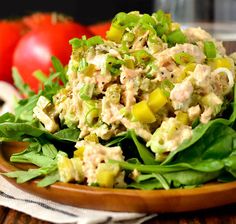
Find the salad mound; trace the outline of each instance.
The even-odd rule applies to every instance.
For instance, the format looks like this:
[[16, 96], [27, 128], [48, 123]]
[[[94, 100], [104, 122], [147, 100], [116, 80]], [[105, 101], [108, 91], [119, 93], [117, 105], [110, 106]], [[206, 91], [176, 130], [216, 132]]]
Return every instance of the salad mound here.
[[234, 127], [236, 108], [234, 103], [235, 67], [236, 61], [234, 55], [227, 55], [224, 46], [203, 29], [193, 27], [182, 29], [181, 25], [172, 21], [171, 16], [160, 10], [150, 15], [135, 11], [128, 13], [120, 12], [114, 18], [105, 40], [98, 36], [87, 39], [84, 35], [82, 39], [73, 38], [70, 42], [72, 46], [72, 55], [67, 68], [63, 68], [60, 62], [53, 56], [52, 61], [56, 71], [46, 80], [38, 74], [43, 81], [43, 87], [36, 95], [23, 82], [15, 69], [14, 73], [15, 85], [28, 97], [18, 102], [15, 114], [5, 114], [0, 117], [0, 140], [5, 141], [17, 140], [30, 142], [27, 149], [20, 153], [12, 155], [11, 162], [33, 163], [40, 168], [24, 171], [16, 171], [4, 174], [9, 177], [16, 178], [18, 182], [24, 182], [37, 177], [45, 177], [39, 182], [39, 186], [47, 186], [57, 181], [79, 183], [91, 186], [122, 188], [152, 189], [184, 187], [195, 187], [212, 180], [231, 181], [236, 177], [235, 166], [236, 162], [235, 151], [236, 133]]

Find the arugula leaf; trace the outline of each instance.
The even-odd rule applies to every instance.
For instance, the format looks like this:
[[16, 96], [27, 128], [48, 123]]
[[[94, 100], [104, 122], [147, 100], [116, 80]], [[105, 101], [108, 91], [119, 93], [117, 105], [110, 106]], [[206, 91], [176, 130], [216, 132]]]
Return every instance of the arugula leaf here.
[[54, 56], [52, 56], [51, 60], [54, 67], [57, 73], [58, 71], [59, 75], [59, 76], [64, 85], [66, 84], [68, 80], [67, 79], [66, 73], [63, 65], [60, 61], [59, 59]]
[[13, 67], [12, 69], [12, 73], [14, 84], [20, 92], [22, 94], [29, 97], [35, 95], [35, 94], [31, 88], [30, 88], [28, 84], [24, 83], [16, 67]]
[[56, 147], [51, 143], [48, 142], [42, 145], [42, 149], [43, 155], [47, 157], [48, 158], [54, 159], [56, 157], [57, 151]]
[[39, 93], [38, 95], [34, 95], [29, 98], [20, 100], [16, 106], [15, 109], [15, 114], [17, 119], [21, 119], [27, 121], [32, 121], [33, 119], [33, 108], [35, 107], [40, 96]]
[[23, 183], [33, 179], [42, 175], [42, 174], [41, 170], [37, 169], [28, 169], [30, 170], [26, 171], [21, 170], [9, 172], [4, 174], [6, 176], [12, 178], [16, 178], [16, 182], [19, 183]]
[[10, 157], [10, 161], [13, 162], [26, 163], [30, 163], [35, 165], [39, 167], [43, 167], [48, 165], [49, 164], [53, 162], [53, 160], [49, 157], [40, 154], [35, 152], [29, 152], [21, 155], [14, 154]]
[[45, 176], [57, 170], [57, 165], [55, 161], [51, 162], [53, 163], [47, 164], [47, 166], [41, 167], [37, 169], [30, 169], [26, 171], [20, 170], [10, 172], [6, 173], [3, 174], [6, 176], [12, 178], [16, 178], [16, 182], [19, 183], [23, 183], [36, 178], [38, 177]]
[[44, 177], [43, 179], [38, 182], [37, 186], [40, 187], [46, 187], [53, 184], [61, 179], [60, 178], [58, 171], [55, 171], [51, 173]]

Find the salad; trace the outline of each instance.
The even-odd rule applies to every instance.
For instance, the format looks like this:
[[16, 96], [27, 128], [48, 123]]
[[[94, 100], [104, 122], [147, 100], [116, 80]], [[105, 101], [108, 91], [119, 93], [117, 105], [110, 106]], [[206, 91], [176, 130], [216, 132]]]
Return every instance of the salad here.
[[38, 186], [45, 187], [58, 181], [91, 186], [114, 188], [161, 189], [196, 187], [211, 181], [227, 182], [236, 180], [236, 139], [235, 122], [236, 116], [235, 91], [235, 54], [227, 55], [224, 46], [203, 29], [191, 27], [182, 30], [181, 25], [172, 21], [171, 15], [159, 10], [151, 15], [141, 14], [137, 11], [118, 13], [113, 20], [106, 39], [96, 36], [87, 39], [84, 35], [81, 39], [75, 38], [70, 41], [72, 52], [68, 66], [64, 68], [57, 58], [51, 58], [55, 69], [47, 80], [41, 73], [36, 74], [43, 84], [41, 90], [36, 94], [24, 83], [14, 67], [13, 74], [15, 84], [25, 97], [17, 103], [14, 114], [6, 113], [0, 117], [0, 141], [24, 141], [29, 143], [24, 151], [11, 155], [10, 162], [32, 163], [38, 167], [25, 171], [21, 170], [5, 173], [7, 177], [15, 178], [19, 184], [38, 177], [42, 178]]

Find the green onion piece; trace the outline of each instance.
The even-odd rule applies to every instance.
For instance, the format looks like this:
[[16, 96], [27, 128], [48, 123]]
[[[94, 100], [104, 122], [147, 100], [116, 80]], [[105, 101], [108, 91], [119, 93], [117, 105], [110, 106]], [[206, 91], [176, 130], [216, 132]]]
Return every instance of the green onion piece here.
[[204, 52], [206, 56], [206, 57], [211, 59], [216, 57], [216, 52], [217, 54], [215, 44], [211, 41], [205, 41], [204, 44]]
[[72, 46], [73, 49], [77, 48], [81, 48], [79, 47], [83, 46], [84, 42], [82, 39], [76, 38], [72, 38], [74, 39], [69, 40], [69, 42]]
[[164, 80], [161, 82], [161, 86], [160, 87], [163, 92], [165, 95], [165, 96], [169, 97], [170, 95], [170, 91], [174, 88], [174, 84], [168, 80], [166, 80], [168, 79]]
[[143, 14], [140, 19], [139, 22], [139, 23], [144, 24], [149, 24], [153, 26], [157, 25], [156, 24], [155, 20], [151, 16], [147, 14]]
[[90, 100], [92, 97], [95, 85], [96, 84], [85, 83], [87, 84], [84, 84], [82, 88], [80, 90], [79, 94], [81, 99], [84, 100]]
[[172, 46], [176, 44], [182, 44], [186, 42], [187, 40], [187, 39], [183, 32], [179, 29], [176, 30], [167, 35], [167, 42]]
[[124, 34], [122, 40], [123, 41], [128, 42], [132, 42], [134, 40], [135, 36], [134, 34], [128, 32]]
[[86, 45], [87, 43], [88, 48], [89, 47], [97, 45], [105, 43], [104, 42], [102, 38], [100, 37], [102, 36], [94, 36], [88, 39]]
[[132, 54], [135, 58], [136, 63], [139, 65], [145, 66], [146, 65], [151, 61], [152, 57], [147, 51], [143, 50], [140, 50], [136, 51]]
[[182, 65], [186, 65], [186, 64], [195, 62], [195, 60], [193, 56], [189, 54], [184, 52], [182, 52], [175, 54], [173, 57], [173, 59], [177, 64]]
[[69, 42], [72, 46], [73, 49], [78, 48], [85, 46], [88, 46], [89, 47], [104, 43], [104, 42], [100, 36], [94, 36], [88, 39], [86, 39], [86, 36], [84, 36], [80, 39], [78, 38], [74, 38], [69, 41]]
[[171, 19], [170, 15], [165, 13], [161, 10], [156, 11], [158, 12], [152, 14], [152, 15], [156, 20], [158, 22], [156, 26], [155, 27], [156, 32], [159, 37], [160, 37], [164, 34], [169, 33], [171, 26]]
[[138, 22], [140, 18], [138, 14], [136, 13], [127, 13], [129, 14], [122, 12], [121, 12], [117, 14], [112, 21], [112, 25], [117, 25], [124, 28], [129, 27], [134, 27]]
[[113, 57], [109, 55], [108, 54], [106, 61], [106, 68], [111, 74], [112, 75], [118, 75], [120, 72], [120, 68], [123, 63], [124, 63], [123, 61]]

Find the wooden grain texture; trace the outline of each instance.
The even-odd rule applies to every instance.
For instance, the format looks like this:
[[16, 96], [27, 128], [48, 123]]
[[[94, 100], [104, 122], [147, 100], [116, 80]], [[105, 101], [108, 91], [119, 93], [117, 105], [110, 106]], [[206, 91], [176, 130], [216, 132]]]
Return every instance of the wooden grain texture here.
[[[152, 219], [145, 222], [142, 224], [236, 224], [236, 204], [230, 205], [213, 209], [204, 210], [195, 212], [179, 213], [174, 214], [172, 213], [161, 214]], [[5, 208], [0, 206], [0, 223], [3, 224], [54, 224], [52, 223], [43, 221], [17, 211]]]
[[3, 207], [0, 207], [1, 210], [0, 211], [4, 211], [2, 215], [3, 215], [4, 218], [0, 219], [1, 221], [0, 223], [3, 224], [51, 224], [53, 223], [43, 221], [32, 217], [28, 215], [11, 209], [7, 209]]

